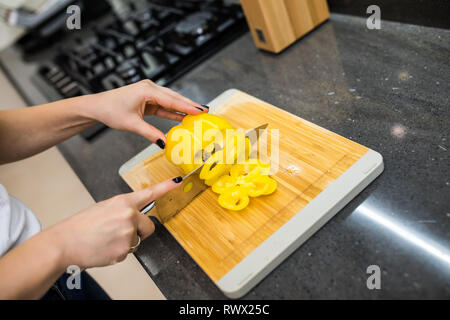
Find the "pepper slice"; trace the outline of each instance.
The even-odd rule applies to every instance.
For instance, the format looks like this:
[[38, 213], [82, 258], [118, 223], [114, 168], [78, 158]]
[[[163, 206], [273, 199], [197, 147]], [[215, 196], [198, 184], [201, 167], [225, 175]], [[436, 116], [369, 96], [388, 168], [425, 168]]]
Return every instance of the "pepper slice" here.
[[259, 158], [255, 164], [251, 163], [239, 164], [237, 164], [232, 167], [229, 174], [236, 177], [241, 176], [264, 175], [268, 175], [270, 171], [270, 163], [262, 162]]
[[233, 177], [229, 175], [223, 175], [213, 184], [212, 188], [213, 192], [220, 194], [223, 193], [229, 188], [237, 185], [237, 178]]
[[[235, 131], [225, 137], [224, 144], [213, 147], [220, 150], [214, 152], [206, 161], [200, 173], [200, 178], [206, 180], [210, 180], [221, 176], [228, 173], [228, 171], [237, 160], [243, 161], [245, 158], [245, 135], [243, 132], [239, 132]], [[206, 148], [209, 149], [209, 146]]]
[[211, 179], [205, 180], [205, 184], [208, 186], [213, 186], [214, 184], [214, 183], [218, 181], [220, 177], [215, 177]]
[[253, 197], [257, 197], [263, 195], [268, 195], [272, 193], [276, 190], [277, 186], [277, 181], [267, 176], [258, 176], [254, 178], [253, 178], [251, 182], [253, 185], [252, 187], [248, 187], [248, 192], [249, 196]]
[[218, 201], [221, 206], [225, 208], [230, 210], [237, 211], [244, 209], [249, 203], [249, 198], [247, 192], [244, 187], [236, 186], [227, 188], [223, 193], [220, 194]]
[[[239, 189], [240, 194], [245, 193], [251, 197], [256, 197], [273, 193], [277, 187], [277, 181], [267, 175], [261, 174], [261, 172], [268, 172], [270, 169], [270, 164], [259, 162], [256, 164], [239, 164], [232, 166], [228, 175], [224, 175], [217, 180], [212, 186], [213, 191], [220, 194], [219, 199], [223, 200], [218, 202], [221, 206], [228, 209], [231, 203], [236, 202], [237, 196], [232, 196], [230, 200], [229, 198], [231, 190], [236, 193]], [[233, 206], [233, 210], [242, 210], [244, 208], [239, 201], [239, 206]]]
[[207, 180], [211, 180], [215, 178], [218, 178], [223, 175], [227, 173], [231, 165], [222, 162], [224, 150], [220, 150], [212, 155], [211, 157], [206, 160], [204, 165], [199, 174], [200, 179]]

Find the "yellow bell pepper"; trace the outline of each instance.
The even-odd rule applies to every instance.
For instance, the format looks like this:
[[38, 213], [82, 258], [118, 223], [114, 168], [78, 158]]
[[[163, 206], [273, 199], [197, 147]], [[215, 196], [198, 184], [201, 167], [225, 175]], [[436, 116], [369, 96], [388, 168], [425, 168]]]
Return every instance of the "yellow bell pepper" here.
[[[255, 163], [249, 163], [250, 144], [244, 133], [234, 129], [227, 120], [208, 113], [202, 113], [198, 115], [189, 115], [184, 118], [181, 124], [172, 128], [166, 138], [165, 156], [172, 163], [178, 166], [186, 173], [190, 172], [205, 162], [199, 176], [208, 186], [212, 186], [212, 190], [219, 195], [218, 202], [224, 208], [235, 211], [244, 209], [249, 203], [249, 197], [256, 197], [273, 193], [277, 187], [277, 182], [269, 176], [270, 168], [270, 163], [263, 162], [258, 159]], [[230, 129], [234, 130], [228, 136], [226, 131]], [[240, 148], [244, 145], [244, 151]]]
[[[204, 113], [196, 115], [189, 115], [185, 116], [180, 125], [173, 127], [168, 133], [166, 139], [165, 156], [170, 162], [178, 166], [186, 173], [190, 172], [202, 164], [204, 157], [204, 150], [211, 145], [211, 148], [223, 147], [227, 129], [234, 129], [227, 120], [215, 115]], [[216, 136], [219, 141], [216, 146], [211, 144], [216, 140]], [[214, 151], [209, 149], [209, 152]]]

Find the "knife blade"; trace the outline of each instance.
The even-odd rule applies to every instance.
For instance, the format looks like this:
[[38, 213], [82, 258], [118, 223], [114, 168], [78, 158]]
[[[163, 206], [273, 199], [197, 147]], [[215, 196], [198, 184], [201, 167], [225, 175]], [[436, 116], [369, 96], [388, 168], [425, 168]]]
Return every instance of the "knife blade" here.
[[[204, 163], [184, 176], [180, 186], [175, 189], [169, 191], [143, 208], [140, 212], [148, 216], [153, 216], [158, 219], [161, 223], [165, 223], [185, 207], [196, 197], [209, 187], [200, 179], [198, 174], [203, 167], [205, 163]], [[251, 145], [257, 142], [263, 131], [267, 128], [268, 123], [249, 130], [244, 134], [249, 138]]]

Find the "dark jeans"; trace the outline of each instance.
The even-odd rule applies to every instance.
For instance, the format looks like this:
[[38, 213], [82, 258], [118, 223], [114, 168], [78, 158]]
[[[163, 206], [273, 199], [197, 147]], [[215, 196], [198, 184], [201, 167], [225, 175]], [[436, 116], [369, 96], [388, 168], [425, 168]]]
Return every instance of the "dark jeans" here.
[[55, 283], [44, 296], [41, 300], [110, 300], [110, 297], [106, 293], [89, 274], [84, 271], [80, 273], [81, 277], [81, 289], [69, 289], [67, 286], [67, 280], [70, 274], [64, 273]]

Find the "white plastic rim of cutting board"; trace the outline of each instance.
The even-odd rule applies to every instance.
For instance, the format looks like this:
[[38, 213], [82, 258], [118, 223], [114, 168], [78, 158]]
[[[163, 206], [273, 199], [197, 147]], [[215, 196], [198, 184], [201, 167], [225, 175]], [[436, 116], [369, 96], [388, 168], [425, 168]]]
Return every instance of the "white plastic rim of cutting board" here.
[[[373, 150], [370, 150], [303, 208], [220, 279], [215, 284], [228, 298], [240, 298], [250, 290], [319, 229], [375, 179], [384, 169], [383, 159], [381, 155]], [[161, 150], [155, 145], [151, 145], [126, 163], [118, 170], [121, 176], [146, 158]], [[234, 88], [226, 91], [208, 104], [212, 113], [226, 100], [239, 91]]]

